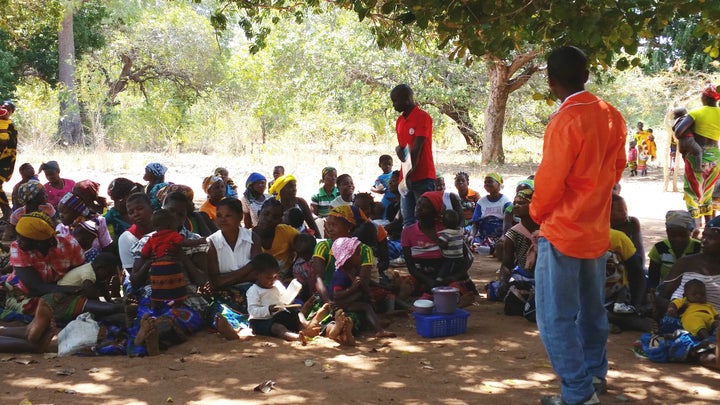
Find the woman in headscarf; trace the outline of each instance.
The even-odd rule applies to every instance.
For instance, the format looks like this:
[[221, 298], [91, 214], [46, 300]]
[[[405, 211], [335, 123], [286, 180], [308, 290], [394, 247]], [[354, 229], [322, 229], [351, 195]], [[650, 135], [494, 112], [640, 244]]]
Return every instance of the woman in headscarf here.
[[145, 173], [142, 179], [148, 182], [147, 186], [145, 187], [145, 191], [150, 198], [154, 210], [161, 208], [161, 202], [157, 197], [159, 190], [170, 184], [165, 181], [165, 175], [168, 169], [167, 167], [160, 163], [156, 162], [151, 162], [145, 168]]
[[98, 196], [100, 184], [91, 180], [83, 180], [76, 183], [73, 187], [72, 192], [81, 199], [90, 210], [100, 215], [103, 215], [107, 209], [107, 202], [106, 198]]
[[713, 212], [712, 205], [712, 193], [720, 175], [720, 149], [718, 149], [718, 139], [720, 139], [720, 109], [717, 105], [720, 96], [714, 85], [708, 83], [701, 96], [702, 107], [691, 111], [675, 125], [675, 134], [678, 139], [694, 134], [694, 140], [703, 149], [701, 167], [694, 167], [698, 164], [692, 155], [683, 156], [685, 164], [684, 177], [684, 198], [688, 210], [697, 223], [697, 227], [702, 226], [702, 217], [705, 217], [705, 224], [712, 219]]
[[415, 215], [419, 221], [403, 229], [401, 237], [401, 241], [408, 270], [414, 280], [415, 294], [429, 293], [432, 288], [439, 285], [449, 284], [459, 289], [462, 296], [460, 304], [467, 305], [473, 302], [478, 293], [475, 286], [467, 274], [471, 261], [466, 264], [462, 272], [448, 277], [441, 283], [436, 280], [442, 265], [442, 253], [437, 241], [437, 231], [442, 229], [441, 216], [446, 209], [454, 209], [461, 216], [461, 209], [459, 205], [450, 201], [452, 205], [448, 206], [443, 192], [439, 191], [425, 192], [417, 202]]
[[89, 220], [96, 222], [98, 231], [98, 237], [93, 243], [93, 247], [102, 250], [111, 245], [113, 241], [110, 236], [105, 218], [88, 208], [81, 198], [70, 192], [65, 195], [59, 202], [57, 210], [60, 216], [60, 223], [56, 226], [57, 233], [63, 236], [71, 235], [73, 230], [77, 224]]
[[303, 198], [297, 197], [297, 179], [291, 174], [286, 174], [276, 179], [269, 191], [275, 199], [281, 202], [284, 213], [293, 208], [298, 208], [302, 211], [307, 227], [313, 231], [313, 235], [318, 239], [320, 236], [320, 232], [313, 218], [312, 212], [308, 204]]
[[9, 223], [5, 228], [3, 236], [3, 241], [8, 242], [13, 241], [16, 235], [15, 230], [17, 223], [22, 216], [34, 212], [43, 212], [54, 221], [56, 215], [56, 211], [54, 207], [48, 203], [43, 185], [38, 180], [29, 180], [18, 187], [17, 201], [21, 206], [13, 211], [9, 219]]
[[[125, 293], [137, 305], [138, 313], [127, 333], [133, 338], [129, 339], [128, 355], [156, 354], [157, 342], [152, 342], [157, 338], [145, 332], [149, 329], [156, 329], [159, 335], [160, 345], [165, 347], [181, 343], [187, 340], [187, 336], [201, 329], [204, 325], [203, 315], [208, 310], [208, 303], [197, 294], [198, 286], [204, 286], [207, 281], [207, 255], [205, 246], [185, 248], [177, 252], [175, 259], [182, 265], [188, 282], [187, 288], [188, 297], [181, 306], [168, 306], [164, 304], [158, 311], [152, 310], [150, 304], [149, 265], [140, 266], [141, 250], [149, 238], [152, 231], [151, 219], [152, 211], [149, 199], [146, 195], [136, 193], [129, 197], [127, 203], [128, 214], [133, 221], [133, 226], [121, 236], [119, 245], [122, 264], [129, 275], [124, 285]], [[166, 195], [163, 207], [178, 218], [178, 224], [187, 217], [188, 201], [182, 193], [174, 192]], [[201, 236], [190, 232], [182, 226], [179, 232], [187, 239], [197, 239]]]
[[509, 291], [514, 287], [512, 292], [518, 299], [513, 298], [506, 302], [505, 311], [506, 315], [522, 315], [524, 306], [514, 305], [510, 303], [523, 303], [528, 297], [534, 281], [534, 271], [537, 252], [537, 236], [540, 226], [534, 222], [529, 214], [529, 205], [532, 199], [533, 189], [526, 188], [518, 191], [513, 202], [512, 215], [520, 219], [519, 223], [511, 227], [503, 236], [503, 256], [497, 282], [491, 282], [488, 286], [488, 298], [494, 300], [505, 301]]
[[10, 262], [13, 268], [13, 272], [5, 284], [9, 289], [5, 304], [5, 309], [26, 315], [34, 315], [39, 300], [44, 300], [51, 308], [56, 319], [63, 321], [70, 321], [83, 312], [90, 312], [99, 317], [123, 312], [123, 305], [92, 300], [85, 297], [86, 292], [82, 287], [60, 286], [57, 283], [69, 270], [84, 263], [82, 249], [76, 240], [71, 236], [56, 235], [52, 220], [45, 213], [35, 212], [21, 217], [16, 226], [17, 240], [12, 243], [10, 251]]
[[266, 200], [261, 209], [259, 215], [258, 224], [253, 230], [260, 238], [263, 253], [270, 253], [279, 263], [281, 277], [284, 279], [292, 276], [291, 268], [294, 254], [293, 245], [295, 238], [299, 233], [296, 229], [289, 225], [282, 224], [283, 210], [282, 204], [278, 200], [270, 198]]
[[207, 195], [207, 200], [203, 203], [199, 209], [199, 212], [206, 214], [211, 221], [214, 221], [216, 216], [216, 206], [226, 195], [226, 187], [222, 177], [214, 175], [205, 178], [202, 183], [203, 190]]
[[220, 176], [222, 179], [226, 186], [226, 197], [239, 198], [237, 190], [237, 186], [233, 180], [233, 179], [229, 177], [229, 173], [227, 169], [223, 167], [219, 167], [215, 169], [214, 174], [216, 176]]
[[113, 206], [104, 215], [110, 235], [116, 241], [131, 225], [130, 217], [127, 212], [126, 201], [131, 194], [138, 192], [143, 192], [143, 186], [126, 178], [116, 178], [109, 184], [107, 192], [113, 202]]
[[[327, 290], [331, 284], [333, 274], [336, 268], [335, 259], [332, 253], [332, 247], [333, 241], [339, 238], [353, 236], [358, 227], [368, 222], [367, 218], [361, 210], [355, 206], [339, 206], [332, 209], [326, 219], [325, 226], [325, 233], [326, 239], [322, 240], [317, 243], [311, 263], [315, 273], [319, 278], [317, 285], [318, 291], [326, 302], [328, 297]], [[361, 274], [370, 275], [374, 264], [374, 255], [371, 247], [366, 244], [362, 244], [360, 249], [361, 265]]]
[[266, 177], [259, 173], [253, 172], [248, 177], [245, 183], [245, 190], [240, 198], [243, 208], [243, 222], [245, 227], [249, 229], [253, 228], [258, 222], [258, 214], [263, 204], [268, 196], [265, 192], [267, 183]]
[[217, 231], [217, 226], [207, 215], [195, 210], [194, 199], [194, 191], [189, 186], [177, 184], [169, 184], [158, 192], [157, 196], [163, 205], [168, 195], [175, 193], [179, 193], [183, 195], [188, 203], [187, 210], [187, 217], [183, 222], [183, 227], [190, 232], [198, 234], [204, 237], [208, 236]]

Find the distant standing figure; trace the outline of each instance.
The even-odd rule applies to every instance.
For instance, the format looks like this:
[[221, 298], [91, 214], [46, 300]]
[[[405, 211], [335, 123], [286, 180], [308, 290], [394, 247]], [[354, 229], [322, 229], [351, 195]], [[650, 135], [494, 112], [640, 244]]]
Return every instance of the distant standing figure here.
[[3, 183], [8, 182], [12, 176], [16, 162], [17, 152], [18, 133], [14, 125], [10, 119], [15, 110], [15, 106], [10, 100], [2, 101], [0, 108], [0, 209], [2, 210], [3, 218], [7, 220], [12, 212], [6, 195], [2, 188]]
[[589, 76], [586, 55], [577, 47], [561, 47], [550, 53], [547, 65], [548, 83], [551, 90], [562, 102], [558, 111], [551, 119], [545, 131], [542, 160], [535, 175], [535, 190], [530, 207], [530, 216], [541, 227], [535, 271], [537, 319], [540, 335], [553, 368], [560, 378], [562, 395], [542, 397], [541, 404], [600, 404], [597, 394], [605, 391], [608, 366], [606, 345], [609, 327], [604, 302], [606, 252], [610, 245], [610, 216], [612, 187], [619, 181], [626, 164], [625, 148], [626, 126], [622, 115], [611, 105], [585, 90], [584, 85]]
[[701, 168], [697, 168], [695, 160], [688, 156], [684, 157], [685, 166], [684, 175], [684, 197], [688, 211], [696, 219], [698, 227], [702, 225], [700, 217], [705, 217], [705, 223], [709, 222], [712, 216], [712, 193], [720, 175], [720, 166], [718, 162], [720, 158], [720, 149], [718, 149], [718, 139], [720, 139], [720, 109], [717, 105], [720, 95], [712, 84], [708, 84], [702, 93], [701, 100], [703, 106], [688, 113], [681, 121], [676, 123], [674, 127], [675, 134], [678, 139], [684, 137], [694, 127], [694, 141], [702, 147]]
[[429, 114], [418, 107], [414, 100], [413, 90], [406, 83], [394, 87], [390, 94], [394, 109], [401, 114], [396, 121], [396, 129], [398, 144], [395, 151], [402, 162], [406, 160], [404, 149], [409, 147], [412, 167], [407, 173], [401, 173], [401, 179], [404, 178], [408, 188], [407, 194], [401, 197], [401, 209], [404, 221], [403, 226], [408, 226], [416, 222], [415, 213], [416, 202], [424, 192], [435, 190], [436, 171], [434, 164], [432, 148], [432, 119]]

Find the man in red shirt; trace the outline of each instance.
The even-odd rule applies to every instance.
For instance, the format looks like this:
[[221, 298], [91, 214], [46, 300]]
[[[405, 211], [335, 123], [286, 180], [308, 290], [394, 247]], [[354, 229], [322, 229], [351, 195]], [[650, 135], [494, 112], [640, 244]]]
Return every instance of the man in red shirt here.
[[396, 150], [397, 155], [402, 162], [406, 161], [405, 147], [408, 147], [410, 153], [411, 169], [406, 173], [401, 172], [401, 179], [405, 179], [407, 187], [407, 192], [404, 196], [401, 189], [401, 212], [403, 216], [403, 223], [404, 227], [416, 222], [415, 213], [415, 205], [418, 198], [427, 191], [434, 191], [436, 173], [432, 151], [432, 119], [428, 113], [419, 108], [415, 102], [412, 89], [405, 83], [394, 87], [390, 94], [394, 109], [401, 114], [397, 119], [396, 128], [398, 143]]
[[588, 78], [587, 57], [576, 47], [563, 47], [551, 52], [547, 62], [548, 83], [551, 90], [562, 102], [558, 112], [553, 115], [545, 131], [542, 161], [535, 175], [535, 189], [529, 215], [541, 226], [535, 272], [536, 292], [536, 314], [539, 331], [553, 368], [561, 380], [561, 395], [544, 397], [541, 404], [600, 404], [597, 395], [605, 391], [608, 366], [606, 351], [608, 323], [604, 302], [606, 252], [610, 246], [610, 214], [612, 189], [621, 177], [626, 161], [624, 148], [626, 125], [620, 113], [609, 104], [583, 89]]

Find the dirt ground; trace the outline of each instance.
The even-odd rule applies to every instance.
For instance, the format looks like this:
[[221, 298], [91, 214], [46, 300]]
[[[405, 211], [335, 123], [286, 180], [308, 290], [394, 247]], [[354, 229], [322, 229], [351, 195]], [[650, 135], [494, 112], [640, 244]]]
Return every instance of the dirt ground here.
[[[536, 404], [542, 395], [559, 393], [559, 382], [551, 368], [539, 338], [536, 325], [522, 318], [503, 316], [501, 303], [489, 302], [483, 298], [467, 309], [471, 312], [466, 333], [446, 338], [425, 339], [416, 334], [413, 316], [394, 317], [388, 329], [397, 333], [399, 337], [391, 339], [360, 338], [355, 348], [340, 347], [325, 338], [318, 338], [304, 347], [269, 338], [255, 338], [246, 342], [226, 341], [214, 334], [200, 332], [185, 343], [152, 358], [100, 357], [53, 357], [49, 355], [0, 355], [1, 402], [5, 404], [136, 404], [186, 403], [299, 404], [303, 403], [504, 404]], [[700, 366], [680, 364], [657, 364], [636, 358], [630, 349], [639, 332], [624, 332], [610, 337], [608, 343], [609, 362], [608, 393], [600, 397], [602, 403], [693, 404], [720, 403], [720, 373]], [[643, 226], [646, 249], [663, 238], [664, 211], [683, 208], [681, 193], [662, 193], [662, 183], [656, 168], [654, 177], [624, 179], [622, 193], [628, 200], [631, 215], [638, 216]], [[96, 178], [105, 186], [118, 172], [139, 180], [143, 161], [141, 156], [93, 170], [80, 166], [63, 169], [63, 175], [73, 179]], [[500, 263], [492, 257], [478, 256], [470, 274], [480, 288], [493, 278]], [[499, 168], [510, 184], [532, 172], [529, 167]], [[274, 380], [276, 388], [268, 393], [254, 392], [253, 387], [267, 380]], [[472, 186], [481, 191], [483, 167], [471, 172]], [[212, 161], [189, 164], [196, 178], [199, 167], [215, 165]], [[368, 183], [373, 175], [365, 174], [356, 179], [356, 185]], [[455, 165], [447, 165], [440, 170], [452, 173]], [[300, 191], [314, 189], [315, 182]], [[368, 189], [358, 185], [358, 192]]]

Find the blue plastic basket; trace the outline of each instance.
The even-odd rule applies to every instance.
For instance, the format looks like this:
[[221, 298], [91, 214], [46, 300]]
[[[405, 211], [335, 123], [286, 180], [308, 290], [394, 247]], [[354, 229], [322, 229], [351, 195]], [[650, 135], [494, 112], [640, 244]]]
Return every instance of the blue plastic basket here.
[[416, 330], [422, 337], [429, 338], [451, 336], [465, 333], [467, 329], [467, 322], [470, 312], [461, 309], [457, 309], [453, 314], [438, 314], [426, 315], [413, 313], [416, 321]]

